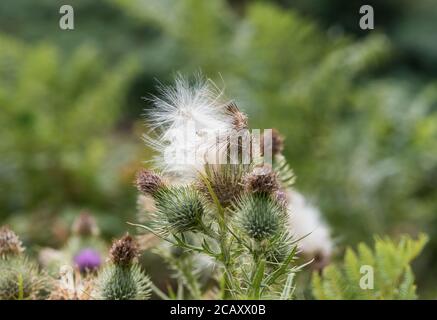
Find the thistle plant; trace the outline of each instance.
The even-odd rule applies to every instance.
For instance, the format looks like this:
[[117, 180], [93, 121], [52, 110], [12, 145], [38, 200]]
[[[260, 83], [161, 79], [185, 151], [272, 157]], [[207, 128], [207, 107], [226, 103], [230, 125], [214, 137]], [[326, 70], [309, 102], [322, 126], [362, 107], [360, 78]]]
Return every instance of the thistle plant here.
[[144, 300], [150, 298], [151, 288], [151, 283], [148, 276], [145, 274], [136, 260], [139, 255], [137, 242], [131, 236], [127, 234], [120, 239], [113, 242], [112, 246], [109, 253], [110, 258], [107, 264], [99, 273], [94, 283], [93, 298], [97, 299], [112, 300]]
[[50, 285], [50, 280], [44, 273], [40, 272], [37, 264], [33, 262], [23, 254], [24, 248], [19, 238], [12, 230], [3, 225], [0, 229], [0, 300], [9, 300], [38, 299], [45, 298], [48, 293]]
[[[283, 138], [275, 130], [270, 143], [258, 151], [253, 148], [249, 150], [249, 161], [244, 161], [244, 156], [232, 154], [231, 147], [235, 147], [239, 152], [245, 150], [240, 136], [248, 127], [247, 116], [239, 110], [235, 102], [225, 100], [222, 92], [210, 81], [197, 77], [193, 83], [179, 76], [174, 87], [160, 87], [162, 97], [152, 99], [155, 107], [149, 115], [152, 132], [145, 137], [146, 142], [158, 152], [154, 162], [156, 171], [143, 169], [138, 172], [135, 183], [142, 197], [153, 200], [153, 205], [147, 206], [145, 224], [133, 224], [164, 240], [155, 249], [175, 272], [179, 288], [177, 292], [186, 292], [182, 297], [195, 298], [251, 299], [270, 298], [292, 298], [294, 274], [304, 266], [296, 263], [298, 243], [289, 226], [289, 193], [294, 176], [280, 155], [283, 149]], [[274, 150], [274, 164], [263, 163], [258, 160], [268, 150]], [[166, 293], [156, 289], [156, 293], [163, 298], [179, 297], [171, 289]], [[193, 128], [193, 135], [187, 136], [187, 128]], [[209, 273], [206, 282], [203, 276], [207, 268]], [[195, 154], [195, 161], [182, 161], [188, 159]], [[208, 135], [212, 132], [216, 133], [212, 138]], [[178, 156], [171, 157], [178, 152]]]

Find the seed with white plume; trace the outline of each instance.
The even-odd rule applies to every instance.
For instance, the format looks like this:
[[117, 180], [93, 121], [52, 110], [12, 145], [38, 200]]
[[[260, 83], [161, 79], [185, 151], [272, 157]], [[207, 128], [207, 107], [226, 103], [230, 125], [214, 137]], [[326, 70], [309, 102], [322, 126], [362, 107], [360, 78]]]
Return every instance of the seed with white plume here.
[[159, 88], [161, 96], [152, 98], [154, 108], [150, 111], [148, 121], [152, 131], [152, 135], [145, 135], [145, 142], [159, 153], [155, 160], [155, 165], [165, 173], [186, 180], [195, 178], [199, 170], [202, 170], [204, 165], [210, 163], [215, 164], [226, 159], [228, 138], [247, 126], [247, 120], [244, 114], [232, 103], [223, 99], [223, 92], [210, 80], [206, 80], [199, 76], [192, 82], [178, 75], [173, 86]]
[[305, 256], [309, 258], [314, 258], [313, 267], [317, 269], [321, 269], [328, 263], [332, 253], [333, 245], [330, 235], [330, 229], [322, 219], [320, 211], [306, 200], [303, 195], [296, 191], [293, 190], [288, 192], [289, 221], [290, 231], [295, 239], [303, 238], [298, 242], [298, 246]]

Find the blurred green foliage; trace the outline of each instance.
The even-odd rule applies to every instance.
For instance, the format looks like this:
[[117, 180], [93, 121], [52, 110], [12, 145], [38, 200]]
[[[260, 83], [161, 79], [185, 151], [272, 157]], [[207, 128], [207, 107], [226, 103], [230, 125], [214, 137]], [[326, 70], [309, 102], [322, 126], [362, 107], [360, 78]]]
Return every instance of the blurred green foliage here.
[[108, 236], [126, 229], [125, 221], [135, 213], [135, 197], [130, 182], [132, 173], [146, 158], [137, 128], [143, 108], [148, 107], [141, 97], [154, 92], [155, 79], [165, 82], [171, 80], [176, 70], [188, 75], [200, 70], [217, 81], [250, 117], [253, 128], [278, 128], [286, 137], [286, 156], [298, 176], [297, 187], [313, 198], [320, 206], [331, 226], [340, 248], [363, 241], [371, 241], [373, 234], [428, 233], [431, 241], [416, 264], [420, 293], [432, 296], [437, 279], [432, 271], [437, 265], [437, 97], [435, 62], [437, 48], [428, 30], [435, 30], [437, 5], [429, 1], [372, 1], [376, 15], [376, 30], [368, 32], [357, 30], [359, 1], [325, 1], [117, 0], [75, 1], [75, 31], [63, 31], [58, 28], [59, 4], [49, 1], [19, 0], [0, 4], [0, 31], [6, 34], [0, 37], [0, 182], [0, 217], [17, 222], [17, 212], [31, 221], [45, 215], [70, 215], [78, 209], [86, 207], [103, 214], [100, 223]]
[[[29, 212], [38, 211], [49, 215], [53, 213], [57, 214], [69, 206], [84, 206], [114, 212], [117, 208], [125, 212], [123, 197], [127, 193], [122, 186], [121, 175], [115, 169], [127, 164], [132, 147], [117, 145], [116, 149], [111, 150], [117, 139], [112, 131], [120, 116], [120, 107], [136, 64], [133, 59], [127, 59], [114, 66], [110, 66], [101, 59], [95, 49], [85, 46], [79, 48], [69, 56], [61, 56], [54, 45], [42, 44], [30, 47], [4, 36], [0, 40], [0, 103], [2, 107], [2, 116], [0, 120], [0, 148], [2, 156], [0, 160], [0, 178], [2, 182], [2, 191], [0, 195], [1, 213]], [[127, 154], [117, 161], [117, 155], [122, 152]], [[118, 202], [111, 201], [115, 197]]]
[[398, 244], [387, 238], [376, 238], [373, 250], [363, 243], [359, 244], [356, 252], [348, 248], [341, 266], [331, 264], [324, 269], [321, 274], [314, 272], [312, 279], [313, 294], [317, 299], [326, 300], [410, 300], [417, 299], [414, 275], [410, 266], [411, 261], [419, 255], [427, 241], [427, 237], [421, 233], [416, 241], [407, 236], [402, 236]]

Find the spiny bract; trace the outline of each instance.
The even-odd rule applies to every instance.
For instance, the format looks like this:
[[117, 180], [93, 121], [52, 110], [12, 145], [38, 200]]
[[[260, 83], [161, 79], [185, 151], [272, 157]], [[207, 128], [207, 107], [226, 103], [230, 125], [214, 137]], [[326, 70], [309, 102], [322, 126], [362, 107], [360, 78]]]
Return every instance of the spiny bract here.
[[105, 267], [100, 274], [96, 282], [96, 294], [95, 298], [109, 300], [145, 300], [150, 297], [151, 289], [151, 283], [149, 277], [143, 272], [138, 264], [134, 264], [128, 267], [124, 267], [111, 264]]
[[266, 195], [260, 194], [251, 194], [241, 198], [236, 206], [235, 210], [237, 218], [237, 223], [248, 236], [256, 241], [260, 241], [271, 238], [276, 235], [280, 234], [284, 230], [286, 217], [286, 211], [277, 202]]
[[200, 194], [194, 189], [188, 186], [174, 186], [176, 187], [163, 188], [155, 196], [155, 204], [157, 209], [155, 213], [156, 218], [155, 225], [165, 232], [176, 233], [191, 231], [195, 231], [201, 227], [202, 223], [202, 218], [205, 214], [205, 207]]
[[40, 299], [45, 297], [48, 292], [50, 283], [48, 277], [40, 272], [37, 265], [26, 258], [21, 256], [13, 257], [7, 260], [0, 260], [0, 300], [35, 299]]

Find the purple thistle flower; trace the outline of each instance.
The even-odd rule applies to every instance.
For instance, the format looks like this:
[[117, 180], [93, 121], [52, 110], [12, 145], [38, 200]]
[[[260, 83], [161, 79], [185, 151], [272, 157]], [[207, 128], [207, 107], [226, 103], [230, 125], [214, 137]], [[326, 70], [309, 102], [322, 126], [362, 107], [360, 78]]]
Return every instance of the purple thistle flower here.
[[87, 248], [80, 250], [75, 256], [73, 260], [74, 260], [75, 266], [77, 266], [81, 272], [90, 271], [94, 270], [99, 268], [101, 264], [101, 260], [100, 253], [97, 251], [93, 249], [89, 248]]

